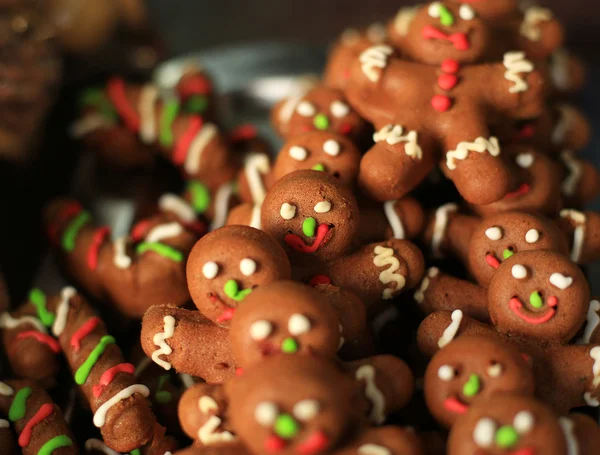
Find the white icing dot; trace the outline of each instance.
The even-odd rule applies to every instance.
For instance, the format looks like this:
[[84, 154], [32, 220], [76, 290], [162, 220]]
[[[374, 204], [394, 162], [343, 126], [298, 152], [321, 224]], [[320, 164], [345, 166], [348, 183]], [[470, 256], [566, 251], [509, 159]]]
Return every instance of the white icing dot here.
[[331, 104], [330, 109], [333, 116], [337, 118], [342, 118], [346, 116], [350, 113], [350, 107], [345, 103], [341, 101], [337, 100]]
[[297, 113], [301, 115], [301, 116], [308, 117], [314, 116], [316, 114], [316, 110], [315, 106], [311, 103], [307, 101], [302, 101], [297, 107]]
[[438, 376], [442, 381], [447, 382], [453, 380], [455, 376], [455, 372], [454, 368], [448, 365], [444, 365], [439, 368], [438, 372]]
[[533, 154], [529, 153], [522, 153], [518, 155], [517, 154], [516, 161], [517, 165], [522, 168], [527, 169], [531, 167], [535, 161], [535, 158]]
[[324, 143], [323, 148], [324, 152], [329, 155], [332, 156], [337, 156], [340, 154], [341, 148], [340, 144], [335, 140], [331, 139], [329, 139]]
[[315, 417], [318, 413], [320, 409], [320, 405], [318, 401], [313, 399], [307, 399], [296, 403], [293, 409], [293, 414], [298, 420], [306, 422], [310, 420]]
[[281, 207], [280, 212], [281, 217], [285, 220], [289, 220], [293, 219], [296, 214], [296, 207], [286, 202], [287, 203], [283, 203]]
[[560, 273], [554, 273], [550, 276], [549, 280], [552, 285], [562, 290], [564, 290], [568, 288], [572, 285], [573, 281], [573, 277], [567, 277]]
[[513, 427], [518, 433], [523, 435], [529, 433], [533, 429], [535, 422], [534, 416], [528, 411], [520, 411], [515, 417], [513, 421]]
[[494, 445], [496, 431], [497, 427], [493, 420], [489, 418], [481, 418], [478, 422], [474, 430], [473, 435], [473, 440], [479, 447], [484, 448], [492, 447], [493, 443]]
[[310, 331], [311, 327], [311, 323], [309, 319], [305, 316], [301, 314], [297, 313], [291, 316], [288, 322], [288, 330], [290, 334], [296, 336], [301, 335]]
[[433, 18], [440, 18], [441, 12], [441, 6], [442, 6], [440, 2], [434, 2], [429, 6], [428, 11], [429, 16]]
[[503, 368], [501, 364], [497, 363], [492, 364], [487, 370], [487, 374], [491, 377], [493, 378], [497, 378], [501, 376], [503, 372]]
[[260, 320], [253, 323], [250, 328], [250, 335], [253, 340], [257, 341], [261, 341], [267, 338], [271, 334], [273, 330], [273, 325], [268, 321], [264, 320]]
[[302, 147], [298, 146], [291, 146], [289, 150], [289, 154], [292, 159], [299, 161], [303, 161], [307, 159], [308, 155], [308, 153], [306, 149]]
[[207, 262], [203, 265], [202, 270], [204, 277], [211, 280], [215, 278], [217, 275], [219, 270], [219, 266], [214, 261], [210, 261], [208, 262]]
[[459, 15], [461, 19], [466, 20], [473, 20], [476, 16], [475, 12], [471, 6], [466, 4], [462, 4], [459, 10]]
[[511, 270], [512, 274], [512, 276], [516, 279], [524, 279], [527, 277], [528, 273], [526, 267], [520, 264], [514, 264]]
[[319, 202], [315, 205], [314, 210], [317, 213], [328, 213], [331, 209], [331, 203], [328, 201], [322, 201], [320, 202]]
[[278, 415], [278, 408], [274, 403], [270, 402], [260, 402], [255, 409], [254, 416], [257, 422], [261, 425], [265, 427], [269, 427], [273, 425]]
[[501, 239], [502, 239], [503, 235], [501, 228], [500, 228], [496, 226], [488, 228], [485, 232], [485, 234], [490, 240], [497, 241]]
[[249, 258], [245, 258], [240, 261], [240, 269], [241, 273], [245, 276], [252, 276], [255, 272], [257, 268], [257, 263], [253, 260]]
[[535, 229], [531, 229], [526, 233], [525, 238], [526, 242], [530, 244], [536, 243], [539, 240], [540, 236], [540, 232]]

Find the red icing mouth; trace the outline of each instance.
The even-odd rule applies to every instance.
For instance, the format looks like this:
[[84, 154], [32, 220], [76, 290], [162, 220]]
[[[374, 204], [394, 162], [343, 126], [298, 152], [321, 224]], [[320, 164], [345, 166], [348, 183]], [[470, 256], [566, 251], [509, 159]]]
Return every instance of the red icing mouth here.
[[510, 453], [509, 455], [535, 455], [536, 453], [535, 449], [533, 448], [524, 448]]
[[487, 254], [485, 258], [487, 264], [495, 269], [498, 269], [500, 265], [500, 261], [494, 256], [490, 254]]
[[431, 25], [428, 25], [423, 28], [422, 33], [423, 38], [428, 39], [428, 40], [433, 39], [451, 42], [454, 46], [456, 50], [465, 51], [470, 49], [470, 43], [467, 34], [463, 33], [448, 34], [438, 29]]
[[303, 455], [313, 455], [321, 452], [326, 449], [329, 444], [329, 440], [322, 430], [318, 430], [311, 435], [303, 442], [297, 445], [296, 449], [296, 453]]
[[449, 411], [458, 414], [465, 414], [468, 410], [468, 406], [455, 397], [448, 397], [444, 402], [444, 407]]
[[332, 228], [327, 224], [319, 224], [316, 237], [312, 245], [307, 245], [298, 235], [294, 234], [290, 234], [286, 235], [284, 239], [285, 243], [295, 250], [306, 254], [310, 254], [314, 253], [319, 249], [321, 245], [325, 243], [325, 238]]
[[509, 193], [505, 196], [505, 199], [510, 199], [519, 197], [527, 195], [531, 189], [530, 185], [526, 183], [523, 183], [516, 191]]
[[509, 302], [509, 307], [512, 312], [525, 322], [529, 324], [535, 325], [539, 325], [545, 323], [549, 321], [553, 318], [556, 313], [556, 307], [558, 303], [558, 299], [554, 296], [553, 296], [548, 299], [548, 304], [551, 308], [543, 316], [539, 317], [533, 317], [528, 315], [523, 312], [523, 304], [519, 298], [513, 297]]
[[275, 454], [280, 452], [286, 447], [286, 442], [281, 438], [275, 435], [271, 435], [265, 440], [264, 447], [266, 452]]
[[339, 128], [339, 130], [340, 134], [344, 135], [348, 135], [352, 133], [352, 126], [349, 124], [347, 123], [343, 123]]
[[232, 319], [236, 309], [229, 306], [225, 304], [221, 298], [217, 295], [213, 293], [208, 293], [208, 298], [210, 302], [219, 306], [223, 309], [220, 315], [217, 317], [216, 322], [220, 323], [229, 321]]
[[221, 314], [216, 320], [216, 321], [220, 323], [222, 322], [231, 321], [235, 313], [236, 309], [234, 308], [226, 308]]

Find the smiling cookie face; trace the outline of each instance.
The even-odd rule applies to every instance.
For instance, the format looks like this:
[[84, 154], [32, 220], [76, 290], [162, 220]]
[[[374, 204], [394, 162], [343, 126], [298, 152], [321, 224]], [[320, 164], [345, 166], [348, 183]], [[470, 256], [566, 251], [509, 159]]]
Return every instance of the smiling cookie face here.
[[585, 321], [590, 299], [590, 289], [585, 277], [577, 265], [559, 253], [548, 251], [526, 251], [514, 255], [502, 263], [492, 278], [488, 291], [488, 306], [491, 318], [499, 332], [525, 336], [541, 341], [566, 342], [573, 338]]
[[489, 32], [487, 25], [480, 19], [472, 6], [467, 3], [432, 2], [427, 4], [419, 11], [411, 22], [405, 42], [405, 50], [413, 60], [429, 64], [440, 64], [447, 60], [453, 60], [460, 63], [473, 63], [482, 57], [488, 48]]
[[302, 356], [278, 356], [269, 359], [226, 384], [227, 391], [230, 398], [230, 419], [240, 438], [250, 449], [252, 453], [295, 454], [314, 455], [327, 452], [334, 447], [347, 429], [349, 418], [353, 413], [352, 390], [354, 385], [352, 379], [342, 374], [331, 362]]
[[354, 111], [346, 100], [342, 92], [321, 86], [312, 89], [300, 98], [290, 98], [282, 101], [274, 107], [272, 114], [272, 123], [277, 132], [285, 138], [290, 138], [309, 131], [325, 131], [339, 134], [353, 138], [358, 138], [364, 133], [366, 125], [359, 115]]
[[451, 431], [448, 446], [448, 455], [566, 455], [571, 452], [567, 449], [574, 436], [565, 420], [560, 419], [549, 407], [533, 398], [510, 394], [497, 394], [477, 402], [466, 416], [458, 420]]
[[198, 241], [190, 253], [187, 265], [187, 277], [190, 294], [200, 312], [208, 318], [221, 325], [227, 326], [238, 304], [251, 294], [255, 288], [279, 279], [286, 279], [290, 277], [290, 265], [284, 252], [274, 239], [264, 232], [245, 226], [226, 226], [210, 233]]
[[263, 229], [274, 237], [283, 245], [291, 260], [307, 263], [316, 260], [328, 260], [344, 255], [355, 241], [359, 223], [359, 210], [353, 194], [334, 177], [325, 173], [316, 171], [298, 171], [281, 178], [268, 193], [263, 204], [261, 218]]
[[231, 339], [233, 352], [238, 364], [245, 368], [260, 362], [271, 356], [281, 354], [295, 354], [334, 358], [341, 344], [340, 331], [340, 322], [336, 312], [322, 293], [309, 286], [290, 281], [278, 281], [257, 289], [236, 312], [231, 325]]
[[471, 405], [479, 400], [498, 392], [517, 392], [530, 395], [534, 392], [534, 380], [532, 370], [518, 351], [511, 345], [496, 337], [472, 336], [464, 336], [452, 342], [433, 357], [425, 373], [425, 396], [428, 408], [439, 422], [450, 428], [458, 418], [467, 413]]
[[352, 141], [345, 137], [337, 134], [319, 131], [306, 133], [296, 136], [285, 144], [278, 156], [273, 169], [273, 180], [277, 181], [286, 175], [297, 170], [309, 169], [327, 172], [340, 181], [343, 185], [352, 186], [358, 174], [361, 157], [360, 151]]
[[472, 235], [469, 251], [469, 269], [480, 285], [487, 287], [492, 277], [502, 262], [516, 253], [529, 250], [551, 250], [564, 254], [568, 254], [568, 247], [564, 238], [557, 226], [548, 220], [534, 215], [522, 212], [508, 212], [485, 218]]

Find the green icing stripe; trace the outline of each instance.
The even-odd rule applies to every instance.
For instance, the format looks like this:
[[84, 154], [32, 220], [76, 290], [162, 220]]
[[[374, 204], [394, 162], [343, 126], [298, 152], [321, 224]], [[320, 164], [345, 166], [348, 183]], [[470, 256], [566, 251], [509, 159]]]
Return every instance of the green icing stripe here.
[[115, 344], [116, 341], [114, 337], [108, 335], [102, 337], [99, 343], [93, 350], [89, 355], [85, 362], [79, 367], [75, 374], [75, 380], [77, 384], [82, 385], [85, 383], [92, 369], [99, 358], [104, 352], [108, 345]]
[[187, 185], [187, 190], [191, 193], [192, 201], [191, 200], [192, 206], [196, 213], [203, 214], [208, 208], [210, 204], [211, 200], [210, 192], [206, 186], [202, 183], [198, 181], [190, 181]]
[[36, 308], [38, 317], [45, 327], [49, 327], [52, 325], [55, 319], [55, 315], [47, 310], [46, 305], [46, 297], [43, 291], [37, 288], [30, 290], [29, 299], [33, 304]]
[[172, 129], [172, 125], [179, 112], [179, 101], [175, 100], [168, 100], [164, 104], [160, 119], [160, 133], [159, 138], [161, 145], [168, 147], [173, 146], [174, 140]]
[[62, 243], [63, 249], [69, 252], [73, 251], [75, 247], [76, 238], [81, 228], [91, 220], [91, 216], [88, 212], [82, 211], [76, 216], [72, 219], [64, 233], [62, 239]]
[[24, 387], [16, 393], [10, 408], [8, 416], [10, 421], [14, 422], [24, 417], [26, 410], [26, 402], [29, 397], [32, 393], [32, 389], [29, 387]]
[[167, 245], [157, 242], [142, 242], [137, 246], [136, 251], [139, 254], [143, 254], [146, 252], [151, 251], [156, 253], [166, 258], [176, 262], [183, 262], [183, 254], [177, 250]]
[[73, 445], [72, 440], [68, 436], [64, 435], [60, 435], [51, 439], [44, 444], [40, 449], [36, 455], [51, 455], [54, 450], [64, 447], [69, 447]]
[[135, 449], [130, 452], [130, 455], [141, 455], [141, 453], [140, 449]]
[[93, 106], [95, 108], [105, 117], [116, 122], [118, 119], [118, 113], [108, 98], [101, 89], [95, 88], [93, 89], [88, 89], [83, 92], [80, 98], [80, 104]]

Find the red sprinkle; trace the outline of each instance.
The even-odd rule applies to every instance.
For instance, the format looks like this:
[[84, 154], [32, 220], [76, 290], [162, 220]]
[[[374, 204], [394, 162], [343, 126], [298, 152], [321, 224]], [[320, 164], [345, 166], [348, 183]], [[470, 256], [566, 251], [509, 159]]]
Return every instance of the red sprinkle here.
[[146, 235], [149, 229], [150, 225], [150, 220], [142, 220], [134, 225], [131, 231], [131, 237], [134, 242], [138, 242], [142, 240]]
[[339, 133], [346, 136], [351, 134], [353, 130], [352, 126], [346, 122], [339, 127]]
[[248, 124], [238, 126], [229, 133], [229, 140], [233, 143], [243, 141], [251, 140], [257, 138], [258, 134], [257, 129], [254, 125]]
[[310, 285], [314, 287], [315, 287], [319, 285], [329, 285], [333, 284], [331, 278], [325, 275], [319, 274], [320, 275], [316, 275], [310, 279], [309, 284]]
[[449, 35], [431, 25], [426, 25], [422, 30], [422, 35], [424, 39], [434, 39], [451, 42], [457, 50], [465, 51], [470, 48], [470, 43], [466, 34], [462, 33], [457, 33]]
[[61, 226], [73, 217], [79, 213], [82, 209], [81, 205], [77, 202], [73, 202], [66, 205], [58, 214], [56, 218], [49, 227], [48, 231], [48, 235], [51, 241], [55, 244], [58, 242], [59, 228]]
[[500, 265], [500, 261], [497, 258], [490, 254], [487, 254], [485, 258], [487, 264], [495, 269], [498, 269]]
[[240, 367], [235, 370], [235, 375], [239, 377], [243, 375], [244, 373], [244, 372], [243, 368]]
[[29, 338], [33, 338], [37, 341], [48, 346], [55, 354], [61, 352], [61, 348], [59, 344], [56, 339], [50, 336], [34, 330], [27, 331], [21, 332], [16, 336], [17, 341], [18, 340]]
[[451, 107], [452, 105], [452, 101], [449, 97], [442, 95], [435, 95], [432, 99], [431, 103], [433, 108], [437, 111], [440, 112], [444, 112], [448, 111]]
[[131, 105], [126, 95], [125, 86], [125, 82], [120, 78], [112, 78], [107, 85], [107, 95], [121, 117], [127, 128], [137, 133], [140, 128], [140, 119], [138, 113]]
[[176, 165], [180, 166], [184, 164], [192, 142], [198, 133], [202, 128], [203, 122], [202, 118], [198, 116], [193, 116], [190, 120], [187, 130], [183, 134], [177, 141], [175, 145], [172, 157], [172, 162]]
[[450, 74], [441, 74], [438, 79], [438, 86], [444, 90], [449, 91], [456, 87], [458, 83], [458, 78], [456, 75]]
[[200, 237], [207, 233], [207, 227], [205, 223], [201, 221], [196, 221], [191, 223], [186, 223], [185, 222], [184, 227]]
[[558, 304], [558, 298], [555, 296], [550, 296], [547, 302], [549, 306], [553, 308], [557, 306]]
[[103, 373], [97, 385], [93, 385], [93, 391], [94, 397], [98, 398], [101, 394], [105, 387], [109, 385], [113, 381], [115, 377], [118, 373], [123, 373], [134, 374], [135, 370], [135, 366], [129, 363], [122, 363], [110, 368]]
[[216, 321], [220, 323], [222, 322], [231, 321], [235, 313], [236, 309], [234, 308], [226, 308], [221, 314], [216, 320]]
[[444, 402], [444, 407], [451, 412], [459, 414], [465, 414], [468, 410], [468, 406], [458, 400], [457, 398], [453, 397], [448, 397]]
[[316, 252], [319, 248], [325, 239], [330, 229], [330, 225], [324, 223], [319, 225], [317, 229], [317, 235], [312, 245], [307, 245], [298, 235], [294, 234], [289, 234], [285, 236], [284, 240], [286, 244], [287, 244], [295, 250], [303, 253], [310, 254]]
[[536, 133], [536, 129], [535, 125], [531, 124], [527, 124], [522, 127], [517, 136], [517, 139], [529, 139], [533, 137]]
[[83, 324], [71, 337], [70, 344], [74, 351], [78, 352], [81, 346], [81, 340], [91, 333], [101, 321], [99, 317], [92, 317]]
[[323, 431], [320, 430], [313, 433], [308, 439], [301, 443], [296, 446], [296, 452], [301, 455], [312, 455], [320, 453], [326, 449], [329, 444], [329, 440]]
[[285, 447], [286, 443], [283, 439], [275, 435], [270, 435], [265, 441], [264, 447], [267, 453], [271, 454], [274, 453], [278, 453], [282, 451]]
[[453, 74], [457, 73], [460, 69], [460, 65], [456, 60], [452, 59], [448, 59], [443, 62], [442, 63], [441, 68], [443, 72], [449, 74]]
[[183, 78], [182, 79], [177, 87], [177, 91], [181, 99], [186, 99], [195, 95], [205, 95], [209, 94], [212, 89], [212, 85], [210, 81], [204, 76], [200, 74], [195, 75], [189, 75]]
[[97, 267], [98, 263], [98, 258], [99, 250], [101, 246], [106, 239], [111, 233], [111, 229], [108, 227], [102, 227], [97, 229], [93, 236], [92, 241], [88, 250], [87, 259], [87, 263], [90, 270], [95, 271]]
[[27, 422], [20, 435], [18, 440], [19, 446], [23, 448], [28, 446], [30, 442], [32, 434], [33, 427], [48, 417], [53, 413], [54, 409], [54, 404], [46, 403], [41, 406], [33, 417]]

